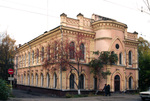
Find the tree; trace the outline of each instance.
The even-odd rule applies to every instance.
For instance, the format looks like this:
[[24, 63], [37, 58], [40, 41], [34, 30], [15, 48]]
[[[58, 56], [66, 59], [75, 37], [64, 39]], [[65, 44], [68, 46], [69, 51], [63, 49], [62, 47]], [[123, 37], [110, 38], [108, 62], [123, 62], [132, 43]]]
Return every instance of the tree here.
[[9, 68], [13, 68], [14, 63], [13, 62], [14, 54], [15, 40], [11, 38], [10, 37], [10, 36], [6, 34], [2, 34], [4, 35], [1, 35], [0, 40], [0, 78], [5, 79], [3, 80], [7, 80], [9, 75], [7, 71], [8, 71]]
[[92, 59], [89, 63], [90, 69], [91, 67], [91, 72], [95, 74], [93, 75], [98, 77], [98, 86], [95, 93], [96, 95], [98, 92], [98, 91], [101, 79], [104, 78], [105, 79], [107, 75], [109, 75], [112, 73], [108, 70], [103, 70], [105, 69], [104, 66], [111, 65], [118, 61], [118, 57], [117, 54], [116, 54], [113, 52], [109, 53], [111, 52], [105, 51], [101, 52], [97, 51], [92, 53], [99, 56], [97, 57], [99, 58], [96, 58]]
[[[80, 94], [80, 87], [81, 77], [82, 67], [80, 62], [83, 61], [85, 61], [84, 56], [85, 58], [85, 51], [83, 41], [84, 36], [79, 34], [75, 36], [75, 41], [70, 41], [67, 35], [63, 35], [63, 39], [59, 39], [56, 37], [53, 39], [51, 39], [50, 43], [47, 47], [47, 56], [45, 56], [43, 63], [43, 67], [47, 69], [51, 69], [51, 71], [55, 71], [59, 69], [62, 71], [64, 71], [69, 70], [71, 74], [74, 69], [77, 73], [78, 77], [78, 81], [73, 80], [74, 84], [77, 86], [78, 90], [78, 94]], [[41, 51], [42, 58], [44, 56], [43, 52]], [[89, 52], [90, 51], [87, 51], [87, 55]], [[71, 61], [72, 60], [74, 61]], [[74, 65], [75, 64], [77, 65]]]
[[138, 40], [139, 42], [138, 48], [139, 58], [139, 86], [141, 90], [147, 90], [150, 85], [150, 76], [149, 78], [150, 72], [150, 67], [149, 69], [150, 63], [150, 43], [146, 40], [145, 40], [141, 37], [140, 36]]

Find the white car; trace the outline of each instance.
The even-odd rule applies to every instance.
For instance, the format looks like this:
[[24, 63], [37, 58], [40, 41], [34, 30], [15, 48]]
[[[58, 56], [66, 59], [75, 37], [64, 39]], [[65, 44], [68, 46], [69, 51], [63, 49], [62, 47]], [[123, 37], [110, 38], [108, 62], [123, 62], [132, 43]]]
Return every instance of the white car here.
[[150, 99], [150, 86], [148, 91], [140, 92], [140, 96], [143, 101], [145, 101], [145, 99]]

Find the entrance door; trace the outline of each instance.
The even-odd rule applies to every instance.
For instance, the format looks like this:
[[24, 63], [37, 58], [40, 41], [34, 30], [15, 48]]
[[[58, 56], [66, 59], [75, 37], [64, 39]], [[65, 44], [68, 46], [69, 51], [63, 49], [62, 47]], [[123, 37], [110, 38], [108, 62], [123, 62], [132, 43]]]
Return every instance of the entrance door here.
[[116, 75], [114, 79], [114, 84], [115, 92], [120, 91], [120, 79], [119, 75]]

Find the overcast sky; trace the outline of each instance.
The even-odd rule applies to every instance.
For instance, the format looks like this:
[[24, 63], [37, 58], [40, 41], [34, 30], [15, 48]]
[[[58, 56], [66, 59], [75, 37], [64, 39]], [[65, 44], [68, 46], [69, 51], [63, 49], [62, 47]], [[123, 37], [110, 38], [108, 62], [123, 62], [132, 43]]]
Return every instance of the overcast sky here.
[[96, 14], [114, 19], [120, 22], [127, 24], [128, 28], [128, 32], [132, 32], [136, 31], [140, 34], [139, 35], [150, 41], [150, 14], [148, 14], [140, 12], [141, 6], [143, 6], [143, 9], [146, 10], [144, 3], [142, 1], [144, 0], [0, 0], [0, 32], [6, 32], [6, 29], [9, 35], [16, 40], [16, 44], [23, 44], [31, 40], [40, 35], [44, 32], [48, 30], [50, 30], [60, 25], [60, 14], [65, 13], [66, 13], [68, 17], [75, 18], [75, 20], [78, 13], [82, 13], [85, 17], [90, 18], [93, 13]]

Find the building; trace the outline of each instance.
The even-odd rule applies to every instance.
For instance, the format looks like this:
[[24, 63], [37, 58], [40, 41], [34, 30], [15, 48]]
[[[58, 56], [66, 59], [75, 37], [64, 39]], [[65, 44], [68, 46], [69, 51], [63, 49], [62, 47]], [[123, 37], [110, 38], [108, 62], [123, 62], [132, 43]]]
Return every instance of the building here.
[[[105, 83], [110, 84], [111, 90], [112, 92], [119, 91], [123, 91], [137, 90], [138, 86], [138, 52], [137, 48], [138, 44], [137, 38], [138, 32], [131, 33], [127, 32], [127, 25], [112, 19], [94, 14], [93, 13], [92, 18], [85, 18], [80, 12], [77, 16], [77, 19], [70, 18], [64, 13], [60, 15], [61, 21], [59, 26], [49, 31], [48, 31], [32, 40], [28, 42], [17, 48], [16, 52], [15, 61], [16, 65], [15, 66], [15, 72], [16, 70], [15, 76], [17, 79], [17, 84], [19, 88], [29, 89], [36, 90], [42, 90], [46, 92], [50, 92], [52, 91], [56, 93], [57, 91], [61, 92], [65, 92], [76, 91], [77, 87], [75, 85], [72, 80], [77, 81], [78, 79], [78, 73], [73, 69], [70, 73], [70, 69], [62, 70], [60, 65], [54, 65], [58, 63], [58, 61], [52, 65], [47, 65], [45, 69], [43, 64], [45, 57], [48, 61], [50, 58], [49, 54], [55, 55], [55, 59], [62, 57], [57, 55], [55, 51], [63, 51], [59, 49], [54, 45], [54, 41], [58, 40], [63, 43], [59, 45], [61, 46], [65, 44], [64, 40], [70, 44], [67, 44], [73, 46], [73, 49], [79, 50], [83, 53], [80, 57], [80, 70], [81, 82], [80, 86], [81, 88], [81, 92], [88, 91], [93, 91], [97, 86], [97, 79], [90, 73], [90, 69], [87, 64], [89, 63], [91, 59], [95, 57], [92, 53], [94, 51], [108, 51], [115, 52], [118, 56], [118, 62], [113, 65], [109, 65], [104, 68], [111, 71], [111, 75], [107, 76], [107, 79], [102, 79], [100, 85], [98, 89], [102, 90]], [[72, 62], [72, 65], [77, 68], [77, 60], [75, 56], [69, 51], [72, 55], [69, 57], [69, 61]], [[56, 49], [51, 51], [52, 48], [49, 47], [53, 45]]]

